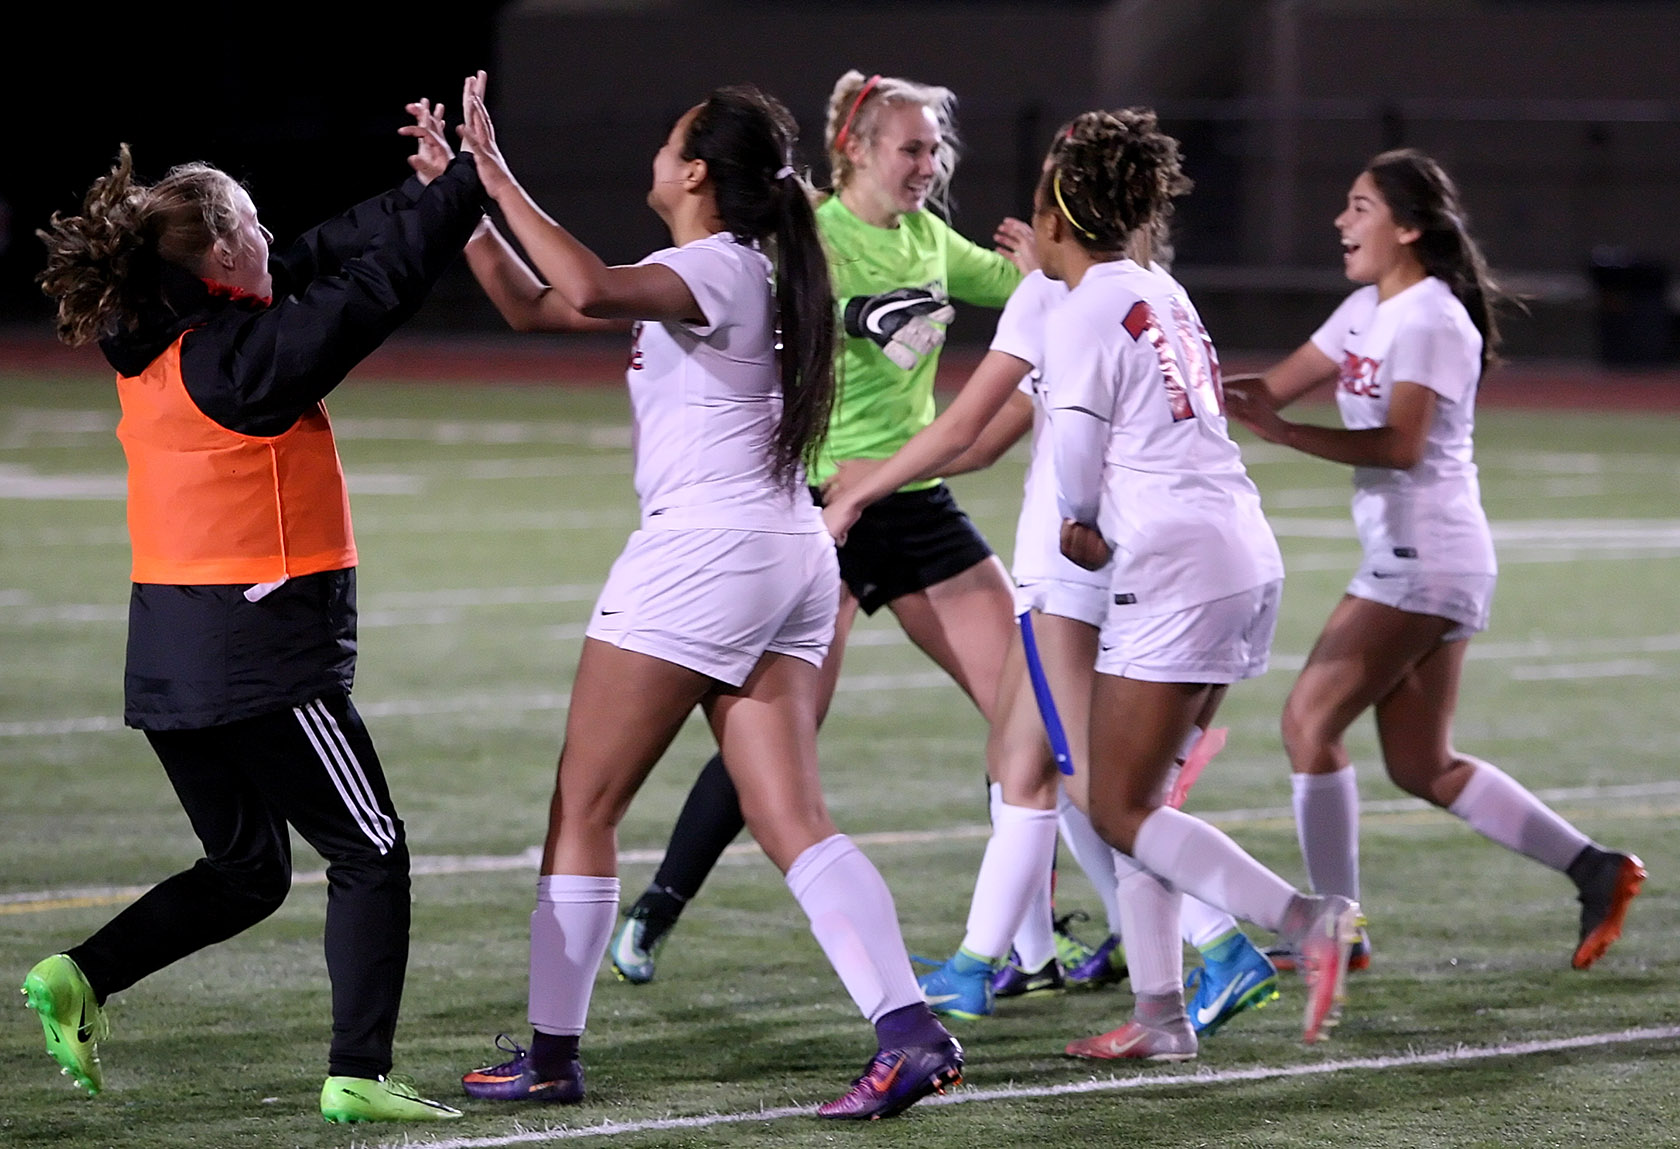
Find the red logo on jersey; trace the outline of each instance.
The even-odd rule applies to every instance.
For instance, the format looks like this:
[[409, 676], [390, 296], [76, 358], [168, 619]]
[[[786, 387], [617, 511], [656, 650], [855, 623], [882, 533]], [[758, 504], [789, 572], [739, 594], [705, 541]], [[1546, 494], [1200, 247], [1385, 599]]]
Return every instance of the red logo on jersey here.
[[628, 370], [637, 371], [644, 369], [643, 353], [640, 347], [640, 338], [643, 326], [642, 322], [636, 322], [632, 328], [632, 339], [628, 364]]
[[1381, 389], [1377, 381], [1377, 374], [1382, 361], [1355, 355], [1349, 351], [1345, 356], [1340, 368], [1337, 386], [1339, 391], [1355, 396], [1376, 399], [1381, 398]]

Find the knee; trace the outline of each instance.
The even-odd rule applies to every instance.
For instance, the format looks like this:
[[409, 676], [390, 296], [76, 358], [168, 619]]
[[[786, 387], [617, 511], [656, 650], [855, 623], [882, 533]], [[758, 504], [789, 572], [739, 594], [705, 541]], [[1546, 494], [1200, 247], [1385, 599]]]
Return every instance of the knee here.
[[220, 888], [227, 902], [240, 908], [248, 924], [259, 922], [271, 915], [284, 903], [292, 885], [292, 868], [288, 857], [278, 851], [237, 862], [207, 859], [201, 860], [195, 867], [205, 879]]
[[1093, 803], [1089, 811], [1089, 819], [1093, 829], [1101, 839], [1114, 848], [1129, 855], [1132, 849], [1136, 826], [1139, 820], [1131, 810], [1118, 803]]

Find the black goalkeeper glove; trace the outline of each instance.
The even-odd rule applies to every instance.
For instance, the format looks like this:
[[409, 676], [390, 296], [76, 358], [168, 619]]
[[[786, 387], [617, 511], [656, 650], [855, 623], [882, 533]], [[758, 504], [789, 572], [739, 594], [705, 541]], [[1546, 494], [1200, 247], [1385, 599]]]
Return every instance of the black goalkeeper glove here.
[[940, 346], [947, 336], [941, 324], [948, 324], [955, 316], [955, 310], [944, 296], [923, 288], [902, 288], [878, 295], [854, 297], [846, 301], [843, 311], [843, 325], [847, 335], [873, 339], [893, 363], [904, 370], [913, 369], [923, 357]]

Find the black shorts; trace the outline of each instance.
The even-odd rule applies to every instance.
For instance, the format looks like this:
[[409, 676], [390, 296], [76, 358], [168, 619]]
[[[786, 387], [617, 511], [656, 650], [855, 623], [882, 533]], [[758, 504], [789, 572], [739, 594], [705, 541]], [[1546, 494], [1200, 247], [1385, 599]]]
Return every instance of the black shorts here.
[[941, 583], [990, 557], [994, 553], [947, 488], [942, 484], [930, 488], [896, 492], [865, 508], [838, 551], [841, 578], [867, 616], [898, 597]]

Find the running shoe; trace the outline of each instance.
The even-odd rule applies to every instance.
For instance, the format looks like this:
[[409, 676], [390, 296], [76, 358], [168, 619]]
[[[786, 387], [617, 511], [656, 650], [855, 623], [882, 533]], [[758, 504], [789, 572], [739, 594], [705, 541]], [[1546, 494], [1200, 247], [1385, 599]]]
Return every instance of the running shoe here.
[[439, 1102], [421, 1096], [412, 1083], [405, 1079], [387, 1075], [376, 1078], [330, 1076], [325, 1080], [320, 1097], [320, 1108], [323, 1119], [328, 1123], [393, 1122], [450, 1120], [462, 1117], [461, 1111]]
[[1175, 1025], [1168, 1027], [1148, 1026], [1134, 1019], [1113, 1031], [1068, 1043], [1065, 1051], [1068, 1056], [1090, 1059], [1132, 1059], [1166, 1061], [1184, 1061], [1194, 1059], [1198, 1051], [1197, 1035], [1187, 1019], [1180, 1019]]
[[[1361, 972], [1369, 968], [1372, 957], [1372, 949], [1366, 928], [1361, 926], [1350, 949], [1348, 968], [1350, 972]], [[1274, 969], [1280, 972], [1296, 972], [1299, 968], [1299, 958], [1294, 948], [1286, 944], [1278, 944], [1264, 950], [1264, 955], [1272, 964]]]
[[21, 988], [28, 1008], [36, 1012], [43, 1027], [47, 1051], [61, 1067], [61, 1073], [70, 1077], [91, 1096], [97, 1095], [104, 1085], [97, 1043], [108, 1036], [108, 1021], [95, 993], [74, 961], [65, 954], [57, 954], [38, 962], [27, 974]]
[[1314, 918], [1298, 940], [1297, 950], [1307, 992], [1302, 1041], [1309, 1045], [1325, 1040], [1328, 1030], [1338, 1022], [1345, 999], [1345, 988], [1351, 948], [1357, 938], [1361, 922], [1359, 904], [1338, 894], [1318, 898]]
[[930, 1094], [941, 1094], [962, 1082], [963, 1050], [954, 1037], [933, 1045], [915, 1046], [879, 1051], [845, 1095], [817, 1107], [818, 1117], [857, 1120], [874, 1120], [894, 1116]]
[[1583, 971], [1593, 965], [1621, 935], [1627, 909], [1648, 875], [1640, 859], [1630, 854], [1603, 851], [1588, 847], [1593, 853], [1570, 867], [1570, 877], [1576, 878], [1581, 906], [1580, 940], [1572, 956], [1572, 967]]
[[1236, 1015], [1248, 1009], [1258, 1009], [1279, 997], [1277, 972], [1264, 954], [1244, 937], [1238, 955], [1226, 961], [1204, 960], [1203, 966], [1191, 971], [1185, 982], [1189, 1018], [1193, 1029], [1199, 1036], [1211, 1036]]
[[1009, 960], [991, 979], [995, 998], [1008, 998], [1061, 991], [1064, 987], [1063, 971], [1056, 957], [1049, 957], [1042, 966], [1033, 971], [1024, 970], [1018, 962], [1016, 953], [1012, 950]]
[[625, 915], [625, 920], [611, 939], [609, 952], [612, 968], [619, 979], [634, 984], [646, 984], [653, 979], [655, 972], [655, 953], [668, 935], [669, 926], [650, 943], [645, 940], [649, 931], [649, 921], [645, 911], [634, 905]]
[[918, 983], [925, 1001], [934, 1013], [972, 1020], [991, 1015], [994, 1011], [993, 964], [960, 949], [952, 957], [918, 978]]
[[1063, 969], [1065, 983], [1071, 987], [1095, 988], [1122, 980], [1128, 975], [1121, 940], [1117, 935], [1110, 934], [1095, 948], [1088, 946], [1071, 931], [1071, 922], [1088, 920], [1088, 916], [1081, 911], [1075, 911], [1056, 920], [1054, 933], [1058, 959]]
[[471, 1071], [462, 1077], [463, 1088], [468, 1095], [485, 1100], [527, 1100], [561, 1104], [575, 1104], [583, 1100], [585, 1089], [583, 1068], [579, 1060], [569, 1060], [562, 1075], [546, 1080], [538, 1073], [531, 1052], [504, 1033], [496, 1038], [496, 1048], [512, 1056], [505, 1062]]

